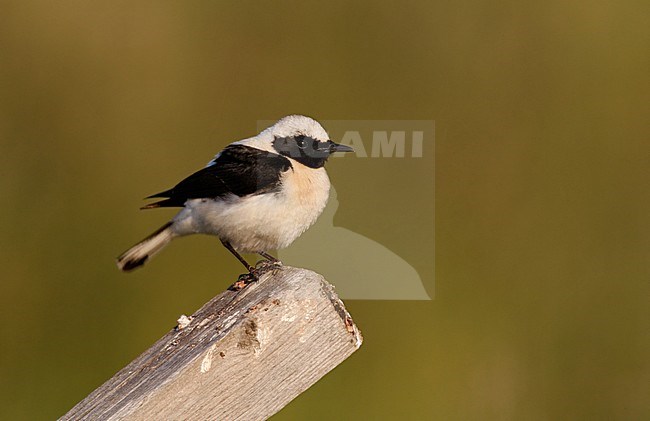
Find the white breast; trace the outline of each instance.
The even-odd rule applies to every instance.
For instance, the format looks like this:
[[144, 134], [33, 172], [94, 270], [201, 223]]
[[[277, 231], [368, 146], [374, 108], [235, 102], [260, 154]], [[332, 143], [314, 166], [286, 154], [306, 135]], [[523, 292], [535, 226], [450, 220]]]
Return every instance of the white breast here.
[[283, 174], [281, 189], [276, 192], [240, 197], [233, 195], [223, 199], [194, 199], [186, 202], [185, 207], [174, 219], [174, 232], [179, 235], [201, 233], [219, 236], [222, 240], [230, 242], [239, 252], [254, 252], [280, 249], [288, 246], [299, 236], [314, 223], [325, 207], [329, 195], [330, 181], [324, 168], [312, 169], [292, 160], [293, 168]]

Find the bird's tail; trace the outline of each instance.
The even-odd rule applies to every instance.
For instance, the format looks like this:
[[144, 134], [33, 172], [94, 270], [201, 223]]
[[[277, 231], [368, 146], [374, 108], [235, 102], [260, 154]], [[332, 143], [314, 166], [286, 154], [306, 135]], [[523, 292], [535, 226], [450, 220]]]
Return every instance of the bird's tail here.
[[172, 222], [168, 222], [149, 236], [137, 244], [132, 247], [117, 258], [117, 264], [119, 269], [126, 272], [133, 270], [141, 266], [149, 259], [165, 247], [175, 236], [171, 228]]

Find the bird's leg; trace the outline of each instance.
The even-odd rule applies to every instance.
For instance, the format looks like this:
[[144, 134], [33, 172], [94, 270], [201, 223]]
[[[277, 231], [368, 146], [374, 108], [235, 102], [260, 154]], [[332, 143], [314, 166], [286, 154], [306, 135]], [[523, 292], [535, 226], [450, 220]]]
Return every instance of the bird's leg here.
[[244, 265], [248, 271], [248, 273], [240, 275], [237, 280], [229, 289], [234, 291], [238, 291], [242, 289], [247, 285], [258, 280], [259, 278], [259, 271], [255, 268], [248, 264], [248, 263], [232, 246], [229, 242], [221, 240], [222, 244]]
[[253, 268], [232, 246], [229, 242], [221, 240], [222, 244], [241, 262], [248, 271], [252, 274], [254, 270], [254, 266]]
[[281, 261], [270, 254], [264, 251], [260, 251], [257, 253], [266, 259], [270, 262], [276, 264], [282, 264]]
[[282, 266], [282, 262], [273, 256], [268, 253], [263, 251], [259, 251], [258, 254], [265, 258], [267, 260], [262, 260], [256, 263], [256, 268], [259, 273], [263, 273], [269, 270], [277, 267]]

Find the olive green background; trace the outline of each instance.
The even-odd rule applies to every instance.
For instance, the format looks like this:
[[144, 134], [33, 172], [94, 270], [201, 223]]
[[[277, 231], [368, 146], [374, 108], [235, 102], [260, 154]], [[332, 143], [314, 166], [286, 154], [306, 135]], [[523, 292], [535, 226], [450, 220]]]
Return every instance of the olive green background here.
[[[648, 1], [602, 1], [498, 2], [472, 0], [464, 2], [226, 2], [222, 1], [164, 2], [1, 1], [0, 21], [0, 319], [0, 419], [55, 419], [173, 327], [179, 314], [190, 313], [227, 286], [242, 268], [212, 237], [181, 239], [141, 271], [126, 275], [115, 269], [114, 257], [169, 218], [171, 211], [138, 212], [142, 197], [168, 187], [203, 165], [228, 142], [255, 134], [256, 122], [298, 112], [324, 120], [436, 120], [436, 153], [427, 148], [421, 162], [348, 157], [331, 161], [328, 167], [340, 201], [334, 223], [387, 246], [417, 269], [434, 301], [350, 301], [346, 304], [366, 337], [361, 350], [284, 409], [273, 419], [499, 419], [646, 419], [650, 418], [649, 204], [648, 189], [649, 5]], [[435, 161], [435, 274], [432, 266], [434, 238], [421, 235], [433, 217], [432, 170]]]

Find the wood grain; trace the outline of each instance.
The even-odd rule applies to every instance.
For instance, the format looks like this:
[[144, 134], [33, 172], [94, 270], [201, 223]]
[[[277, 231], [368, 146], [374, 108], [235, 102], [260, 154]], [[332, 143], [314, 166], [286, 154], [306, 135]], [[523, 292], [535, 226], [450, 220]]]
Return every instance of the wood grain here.
[[262, 276], [260, 280], [239, 291], [226, 291], [211, 300], [187, 320], [179, 320], [179, 325], [64, 415], [61, 420], [91, 419], [96, 420], [208, 419], [223, 420], [263, 420], [274, 414], [358, 349], [362, 342], [362, 336], [331, 285], [321, 276], [311, 271], [284, 266]]

